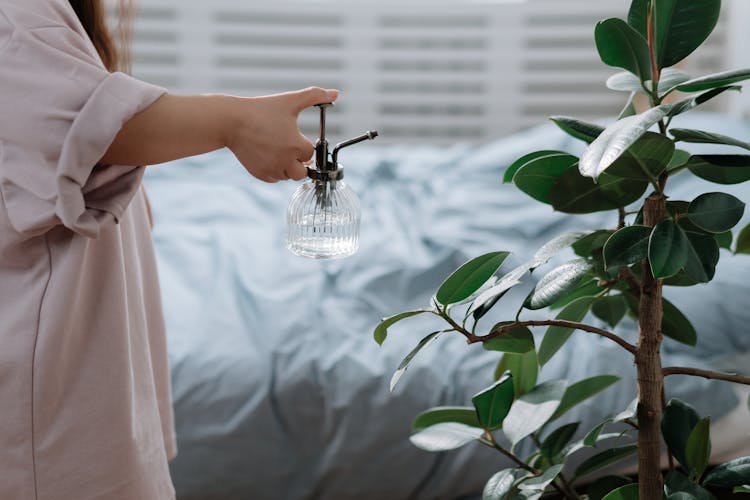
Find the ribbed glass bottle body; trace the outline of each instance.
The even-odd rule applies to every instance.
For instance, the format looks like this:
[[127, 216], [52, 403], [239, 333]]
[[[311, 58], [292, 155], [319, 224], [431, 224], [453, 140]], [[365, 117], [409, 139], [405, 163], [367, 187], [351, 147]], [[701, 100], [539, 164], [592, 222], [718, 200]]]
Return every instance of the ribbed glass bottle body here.
[[359, 233], [361, 213], [358, 196], [346, 184], [343, 180], [335, 181], [312, 180], [304, 184], [297, 189], [292, 198], [287, 213], [288, 234], [287, 239], [287, 246], [294, 254], [315, 259], [330, 259], [346, 257], [356, 252], [359, 245]]

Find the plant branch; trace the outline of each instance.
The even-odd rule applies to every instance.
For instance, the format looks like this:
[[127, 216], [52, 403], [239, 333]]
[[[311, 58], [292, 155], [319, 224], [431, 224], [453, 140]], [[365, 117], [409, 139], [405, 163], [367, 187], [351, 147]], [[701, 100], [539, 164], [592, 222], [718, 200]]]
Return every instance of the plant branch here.
[[654, 25], [655, 3], [649, 2], [647, 16], [647, 40], [649, 49], [649, 53], [651, 65], [652, 79], [652, 99], [658, 106], [658, 85], [660, 77], [660, 71], [656, 56]]
[[624, 207], [618, 207], [618, 221], [617, 230], [621, 229], [625, 226], [625, 222], [626, 212]]
[[465, 336], [469, 344], [487, 341], [500, 336], [512, 330], [523, 327], [548, 326], [557, 326], [585, 331], [599, 335], [608, 339], [616, 343], [635, 356], [636, 351], [636, 347], [615, 334], [606, 330], [586, 324], [562, 320], [540, 320], [518, 321], [512, 322], [493, 330], [488, 335], [477, 335], [467, 330], [459, 324], [443, 310], [438, 308], [438, 314], [447, 322], [452, 326], [454, 330]]
[[733, 373], [727, 373], [710, 370], [706, 370], [702, 369], [685, 367], [666, 367], [661, 370], [665, 377], [671, 375], [687, 375], [696, 376], [708, 379], [714, 379], [737, 383], [746, 385], [750, 385], [750, 377], [745, 376]]
[[495, 449], [513, 461], [520, 467], [528, 471], [537, 476], [541, 474], [541, 471], [530, 466], [512, 452], [500, 446], [495, 440], [493, 435], [489, 431], [485, 430], [484, 436], [480, 438], [480, 442]]
[[636, 347], [615, 334], [606, 330], [586, 324], [563, 320], [556, 320], [536, 320], [520, 321], [504, 325], [483, 336], [472, 335], [469, 331], [464, 333], [469, 343], [484, 342], [500, 336], [514, 329], [524, 327], [549, 326], [556, 326], [580, 330], [599, 335], [608, 339], [616, 343], [632, 354], [636, 354]]
[[665, 136], [667, 135], [667, 127], [662, 118], [658, 123], [659, 129], [661, 134]]

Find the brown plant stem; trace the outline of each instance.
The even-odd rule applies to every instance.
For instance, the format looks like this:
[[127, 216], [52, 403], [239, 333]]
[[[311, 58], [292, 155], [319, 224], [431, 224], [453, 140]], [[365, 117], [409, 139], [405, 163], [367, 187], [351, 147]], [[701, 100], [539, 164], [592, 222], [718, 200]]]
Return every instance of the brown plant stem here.
[[[675, 469], [674, 458], [671, 450], [667, 446], [668, 467], [670, 472]], [[662, 413], [665, 409], [667, 405], [666, 393], [664, 386], [662, 386], [661, 402], [662, 404]]]
[[714, 379], [737, 383], [746, 385], [750, 385], [750, 377], [732, 373], [727, 373], [709, 370], [685, 367], [667, 367], [662, 369], [663, 376], [676, 375], [687, 375], [696, 376], [708, 379]]
[[606, 330], [589, 325], [565, 320], [540, 320], [518, 321], [512, 322], [493, 330], [488, 335], [476, 335], [462, 327], [457, 323], [447, 314], [440, 314], [454, 329], [466, 337], [468, 343], [471, 344], [481, 342], [485, 342], [500, 336], [512, 330], [523, 327], [548, 326], [557, 326], [576, 329], [599, 335], [608, 339], [616, 343], [632, 354], [636, 354], [636, 347], [615, 334]]
[[[638, 410], [639, 494], [642, 499], [655, 500], [662, 497], [663, 489], [660, 462], [661, 446], [660, 425], [662, 413], [662, 400], [663, 378], [660, 354], [662, 338], [661, 328], [663, 311], [662, 306], [662, 280], [653, 276], [648, 259], [644, 259], [642, 263], [643, 270], [639, 308], [639, 329], [638, 342], [635, 360], [637, 368]], [[644, 222], [646, 226], [653, 227], [664, 218], [666, 212], [664, 195], [656, 194], [646, 199], [644, 205]]]
[[528, 471], [537, 476], [543, 473], [539, 470], [530, 466], [510, 451], [500, 446], [489, 431], [485, 430], [484, 435], [479, 441], [493, 448], [501, 453], [510, 459], [520, 467]]
[[477, 336], [473, 339], [469, 339], [469, 343], [484, 342], [500, 336], [509, 331], [520, 327], [555, 326], [571, 328], [596, 334], [608, 339], [616, 343], [632, 354], [636, 353], [636, 347], [615, 334], [606, 330], [586, 324], [563, 320], [530, 320], [528, 321], [521, 321], [504, 325], [488, 334], [483, 336]]

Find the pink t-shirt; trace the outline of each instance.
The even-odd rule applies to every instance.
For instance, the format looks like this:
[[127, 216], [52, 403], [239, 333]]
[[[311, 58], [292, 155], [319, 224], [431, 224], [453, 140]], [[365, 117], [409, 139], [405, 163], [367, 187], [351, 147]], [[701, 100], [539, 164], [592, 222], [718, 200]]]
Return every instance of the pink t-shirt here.
[[167, 463], [175, 453], [166, 344], [155, 261], [142, 182], [142, 167], [105, 166], [97, 164], [125, 122], [159, 98], [165, 91], [122, 74], [107, 72], [67, 0], [0, 0], [0, 500], [158, 500], [175, 498]]

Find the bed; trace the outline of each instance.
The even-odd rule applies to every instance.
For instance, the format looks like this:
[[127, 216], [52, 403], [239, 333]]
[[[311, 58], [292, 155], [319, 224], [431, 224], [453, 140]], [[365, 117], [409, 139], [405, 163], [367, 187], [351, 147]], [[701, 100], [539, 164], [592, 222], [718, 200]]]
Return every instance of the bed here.
[[[434, 324], [418, 316], [395, 327], [381, 348], [373, 341], [372, 331], [382, 317], [426, 304], [442, 280], [465, 260], [491, 250], [510, 250], [519, 261], [555, 235], [582, 227], [615, 224], [611, 214], [576, 217], [557, 214], [501, 181], [504, 168], [523, 153], [538, 149], [582, 150], [580, 146], [548, 123], [484, 144], [361, 146], [341, 154], [349, 182], [361, 197], [363, 214], [360, 252], [348, 259], [322, 262], [298, 258], [285, 249], [285, 211], [295, 183], [268, 185], [252, 179], [226, 150], [147, 169], [146, 185], [152, 200], [155, 222], [154, 234], [167, 325], [179, 454], [170, 467], [180, 500], [258, 499], [459, 499], [478, 494], [489, 476], [506, 465], [502, 457], [476, 445], [438, 456], [418, 450], [408, 440], [412, 417], [433, 405], [468, 403], [473, 393], [489, 384], [498, 355], [448, 336], [421, 352], [391, 395], [387, 385], [400, 360]], [[693, 349], [665, 340], [665, 363], [739, 371], [750, 367], [750, 310], [746, 306], [750, 290], [750, 256], [731, 256], [724, 249], [714, 282], [694, 289], [670, 288], [664, 294], [685, 312], [699, 332], [699, 344]], [[574, 381], [593, 374], [610, 373], [624, 377], [615, 385], [569, 414], [589, 428], [611, 410], [625, 407], [635, 394], [632, 361], [600, 338], [578, 333], [543, 369], [541, 379], [562, 378]], [[729, 384], [684, 377], [669, 377], [669, 396], [683, 397], [717, 422], [734, 412], [731, 439], [722, 424], [714, 425], [715, 456], [746, 445], [750, 429], [746, 403]], [[678, 124], [750, 138], [750, 123], [705, 113], [682, 121]], [[674, 180], [674, 195], [687, 197], [708, 185], [686, 174]], [[513, 313], [524, 293], [524, 289], [508, 296], [487, 323]], [[728, 190], [746, 200], [750, 198], [750, 185], [728, 186]], [[633, 336], [633, 325], [622, 324], [622, 335]]]

